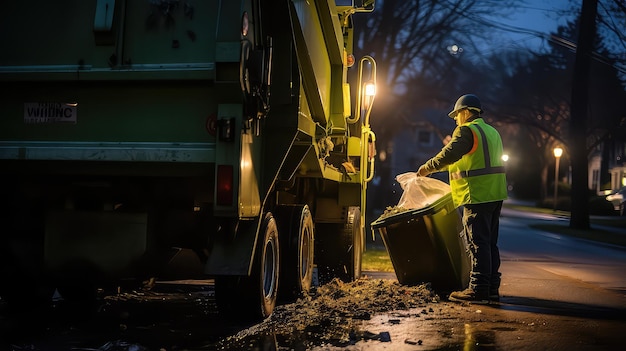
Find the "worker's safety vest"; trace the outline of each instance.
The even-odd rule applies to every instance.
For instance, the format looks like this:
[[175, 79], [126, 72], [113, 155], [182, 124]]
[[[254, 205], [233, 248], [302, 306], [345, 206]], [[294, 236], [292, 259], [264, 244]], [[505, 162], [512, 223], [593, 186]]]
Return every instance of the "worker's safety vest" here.
[[492, 127], [484, 122], [481, 117], [462, 125], [469, 127], [472, 132], [474, 141], [472, 149], [458, 161], [449, 166], [450, 185], [454, 205], [458, 207], [467, 204], [473, 204], [503, 200], [507, 198], [507, 188], [505, 171], [502, 158], [503, 150], [502, 142], [499, 133]]

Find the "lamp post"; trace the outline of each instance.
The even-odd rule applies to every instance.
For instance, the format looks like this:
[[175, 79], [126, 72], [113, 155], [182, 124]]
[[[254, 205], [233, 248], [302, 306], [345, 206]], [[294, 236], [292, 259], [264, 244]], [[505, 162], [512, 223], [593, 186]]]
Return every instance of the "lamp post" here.
[[[502, 154], [501, 158], [504, 164], [506, 170], [506, 165], [509, 159], [509, 155], [507, 154]], [[509, 191], [510, 189], [510, 187], [507, 180], [506, 184], [507, 190], [507, 195]]]
[[[360, 175], [361, 193], [366, 195], [367, 185], [374, 177], [375, 144], [376, 138], [374, 133], [370, 127], [370, 116], [376, 92], [376, 61], [370, 56], [363, 56], [359, 62], [358, 69], [358, 89], [356, 97], [355, 117], [346, 119], [348, 123], [353, 124], [361, 120], [360, 160]], [[362, 232], [365, 233], [366, 200], [366, 196], [361, 196], [361, 217], [360, 219]], [[363, 73], [367, 62], [369, 65], [369, 72]], [[368, 81], [364, 81], [364, 77], [369, 77]], [[365, 246], [360, 249], [363, 250]]]
[[554, 191], [554, 195], [553, 210], [556, 211], [557, 202], [558, 184], [559, 165], [560, 157], [561, 157], [563, 153], [563, 149], [559, 147], [557, 147], [553, 149], [553, 152], [556, 160], [555, 167], [555, 174]]

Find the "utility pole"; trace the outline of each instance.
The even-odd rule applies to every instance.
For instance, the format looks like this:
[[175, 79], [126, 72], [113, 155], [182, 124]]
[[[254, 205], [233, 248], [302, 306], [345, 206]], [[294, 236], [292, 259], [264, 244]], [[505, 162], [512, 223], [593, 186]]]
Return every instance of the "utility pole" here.
[[570, 138], [569, 143], [572, 166], [571, 208], [570, 227], [578, 229], [590, 229], [588, 183], [588, 153], [585, 141], [587, 133], [588, 89], [589, 89], [591, 54], [596, 31], [597, 0], [583, 0], [582, 3], [580, 32], [577, 46], [572, 89], [570, 110]]

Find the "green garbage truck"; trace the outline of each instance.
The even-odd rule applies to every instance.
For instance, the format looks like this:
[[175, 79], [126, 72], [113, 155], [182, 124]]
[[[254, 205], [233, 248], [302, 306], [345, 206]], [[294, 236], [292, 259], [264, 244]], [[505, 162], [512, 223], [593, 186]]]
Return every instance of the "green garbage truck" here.
[[6, 2], [0, 16], [0, 88], [0, 197], [1, 297], [11, 302], [51, 295], [56, 289], [65, 299], [90, 297], [99, 286], [154, 277], [162, 279], [214, 279], [219, 308], [262, 318], [270, 315], [277, 302], [307, 293], [316, 271], [321, 281], [338, 278], [348, 281], [359, 278], [364, 244], [364, 219], [367, 183], [374, 174], [375, 135], [370, 128], [369, 117], [374, 99], [376, 67], [373, 57], [353, 57], [354, 17], [373, 12], [375, 0], [35, 0]]

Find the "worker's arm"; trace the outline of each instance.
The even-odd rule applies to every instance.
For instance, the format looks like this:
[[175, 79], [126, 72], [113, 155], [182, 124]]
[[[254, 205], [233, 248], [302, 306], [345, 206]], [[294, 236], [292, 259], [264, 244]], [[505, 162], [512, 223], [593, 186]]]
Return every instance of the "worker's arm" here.
[[473, 138], [473, 134], [470, 128], [466, 126], [458, 126], [454, 131], [450, 142], [436, 155], [419, 167], [417, 174], [419, 176], [426, 176], [432, 173], [446, 170], [448, 166], [459, 160], [464, 155], [468, 153], [472, 149], [474, 141]]

